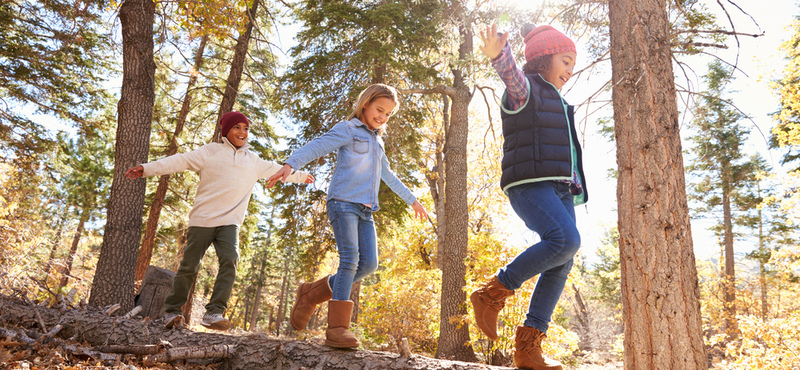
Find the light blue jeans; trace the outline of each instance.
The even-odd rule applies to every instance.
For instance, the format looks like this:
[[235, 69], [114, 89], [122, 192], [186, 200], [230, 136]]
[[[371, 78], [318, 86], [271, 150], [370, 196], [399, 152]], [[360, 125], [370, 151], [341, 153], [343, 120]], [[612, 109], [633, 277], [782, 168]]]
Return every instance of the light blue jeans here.
[[536, 328], [546, 334], [555, 307], [562, 293], [569, 273], [573, 265], [573, 258], [580, 246], [580, 236], [576, 226], [573, 196], [569, 190], [569, 184], [550, 181], [544, 181], [515, 186], [508, 189], [507, 193], [512, 207], [528, 228], [537, 233], [541, 240], [516, 256], [514, 260], [499, 270], [498, 279], [507, 289], [516, 290], [525, 282], [537, 275], [540, 275], [531, 298], [528, 312], [523, 325]]
[[339, 264], [337, 273], [329, 279], [333, 300], [349, 300], [352, 284], [373, 273], [377, 270], [378, 262], [377, 237], [372, 216], [372, 212], [370, 208], [361, 204], [332, 199], [327, 202], [328, 217], [333, 230], [339, 254]]

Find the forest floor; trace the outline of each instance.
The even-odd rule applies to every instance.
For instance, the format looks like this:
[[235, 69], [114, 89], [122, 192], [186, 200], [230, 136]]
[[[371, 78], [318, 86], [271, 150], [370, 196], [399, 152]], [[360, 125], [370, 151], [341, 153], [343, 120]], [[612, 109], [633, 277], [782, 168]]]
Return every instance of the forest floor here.
[[[220, 364], [204, 365], [194, 364], [178, 361], [171, 363], [162, 363], [148, 366], [144, 364], [143, 356], [128, 355], [123, 361], [98, 359], [88, 354], [95, 350], [92, 346], [76, 342], [62, 341], [31, 345], [3, 338], [0, 342], [0, 370], [14, 369], [35, 370], [49, 369], [68, 370], [87, 369], [134, 370], [138, 369], [147, 370], [163, 369], [208, 370], [217, 369]], [[624, 369], [621, 361], [606, 361], [602, 364], [594, 363], [586, 363], [573, 366], [565, 366], [565, 369], [574, 370], [611, 370]], [[584, 358], [598, 357], [590, 354]]]

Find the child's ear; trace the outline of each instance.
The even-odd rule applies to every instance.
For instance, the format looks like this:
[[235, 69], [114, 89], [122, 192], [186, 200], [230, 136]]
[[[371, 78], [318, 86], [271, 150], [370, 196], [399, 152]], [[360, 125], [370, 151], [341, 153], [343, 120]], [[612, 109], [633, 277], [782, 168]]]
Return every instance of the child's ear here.
[[527, 23], [523, 24], [520, 30], [521, 37], [524, 39], [527, 34], [534, 30], [536, 27], [536, 25], [530, 23]]

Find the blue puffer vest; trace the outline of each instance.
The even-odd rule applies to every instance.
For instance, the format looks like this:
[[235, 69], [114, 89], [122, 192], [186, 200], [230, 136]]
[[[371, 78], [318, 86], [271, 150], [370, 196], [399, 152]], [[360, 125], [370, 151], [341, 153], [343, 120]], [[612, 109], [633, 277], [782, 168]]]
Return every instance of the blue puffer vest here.
[[556, 87], [544, 80], [539, 74], [525, 76], [529, 83], [529, 97], [524, 107], [514, 113], [502, 109], [503, 133], [504, 137], [502, 167], [501, 186], [504, 191], [513, 186], [525, 183], [552, 180], [573, 180], [572, 151], [574, 147], [578, 173], [584, 194], [575, 197], [575, 206], [588, 201], [588, 193], [582, 165], [582, 154], [574, 124], [574, 108], [562, 102], [562, 98]]

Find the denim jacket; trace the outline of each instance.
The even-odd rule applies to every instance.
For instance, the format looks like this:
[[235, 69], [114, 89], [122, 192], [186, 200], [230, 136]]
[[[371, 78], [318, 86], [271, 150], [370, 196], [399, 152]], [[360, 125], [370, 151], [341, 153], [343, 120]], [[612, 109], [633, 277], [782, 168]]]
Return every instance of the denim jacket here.
[[378, 193], [381, 179], [404, 201], [411, 206], [417, 199], [391, 170], [384, 151], [382, 138], [369, 128], [356, 117], [348, 121], [343, 121], [337, 124], [329, 131], [321, 136], [314, 139], [294, 152], [285, 162], [294, 169], [298, 169], [310, 162], [333, 151], [337, 151], [337, 163], [329, 186], [327, 200], [335, 199], [371, 206], [373, 212], [379, 210], [378, 199]]

